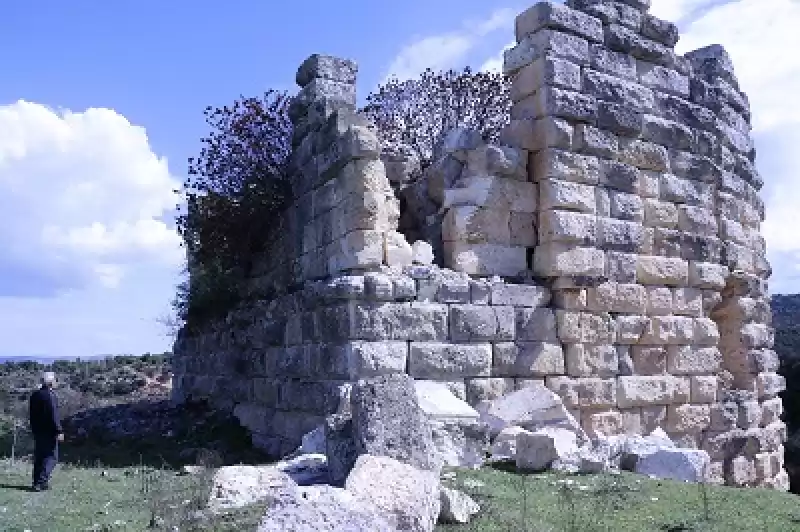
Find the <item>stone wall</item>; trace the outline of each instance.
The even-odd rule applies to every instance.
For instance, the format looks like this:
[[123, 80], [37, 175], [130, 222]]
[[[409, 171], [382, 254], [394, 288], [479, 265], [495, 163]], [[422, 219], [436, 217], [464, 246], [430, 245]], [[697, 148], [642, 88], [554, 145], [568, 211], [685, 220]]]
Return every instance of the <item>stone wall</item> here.
[[[539, 3], [516, 19], [517, 45], [506, 53], [505, 72], [512, 79], [512, 120], [495, 145], [485, 145], [475, 133], [458, 129], [445, 138], [438, 159], [419, 181], [403, 188], [406, 208], [417, 209], [414, 236], [427, 235], [440, 268], [418, 246], [416, 255], [398, 229], [399, 210], [374, 133], [354, 111], [355, 67], [350, 62], [315, 55], [297, 73], [302, 90], [295, 106], [297, 183], [289, 239], [294, 291], [233, 314], [213, 331], [176, 342], [176, 393], [181, 397], [205, 397], [238, 413], [258, 443], [276, 452], [290, 450], [302, 436], [339, 408], [351, 382], [367, 375], [405, 371], [416, 378], [444, 381], [472, 404], [523, 386], [543, 384], [560, 395], [590, 435], [646, 432], [662, 426], [680, 445], [709, 450], [715, 481], [731, 485], [788, 488], [782, 447], [787, 435], [778, 394], [785, 386], [778, 374], [766, 280], [771, 275], [760, 230], [764, 217], [747, 98], [739, 89], [730, 59], [719, 45], [678, 56], [672, 51], [679, 38], [676, 26], [647, 14], [648, 0], [567, 0], [567, 5]], [[267, 267], [254, 284], [285, 282]]]

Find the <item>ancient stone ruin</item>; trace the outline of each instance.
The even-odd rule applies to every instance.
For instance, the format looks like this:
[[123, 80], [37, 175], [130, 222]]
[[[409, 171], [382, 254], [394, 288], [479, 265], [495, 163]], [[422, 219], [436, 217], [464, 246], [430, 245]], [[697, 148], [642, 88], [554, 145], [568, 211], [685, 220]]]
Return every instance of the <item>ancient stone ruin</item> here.
[[558, 394], [589, 435], [646, 434], [661, 426], [682, 447], [706, 449], [712, 459], [712, 478], [729, 485], [786, 488], [782, 446], [786, 436], [779, 393], [784, 387], [773, 345], [767, 282], [770, 272], [760, 227], [765, 215], [750, 128], [750, 108], [725, 49], [715, 45], [680, 56], [672, 51], [679, 38], [676, 26], [646, 13], [650, 0], [567, 0], [566, 5], [539, 3], [516, 18], [517, 45], [505, 54], [505, 73], [513, 79], [511, 121], [496, 144], [487, 145], [475, 131], [450, 131], [423, 177], [410, 179], [413, 162], [382, 154], [377, 135], [356, 111], [356, 65], [351, 61], [314, 54], [296, 73], [300, 91], [294, 104], [293, 203], [285, 214], [285, 227], [249, 284], [250, 303], [202, 334], [180, 336], [175, 346], [175, 389], [179, 399], [209, 399], [215, 406], [233, 410], [259, 445], [279, 455], [295, 448], [302, 437], [340, 409], [351, 384], [361, 378], [394, 373], [443, 382], [472, 405], [526, 387], [543, 385]]

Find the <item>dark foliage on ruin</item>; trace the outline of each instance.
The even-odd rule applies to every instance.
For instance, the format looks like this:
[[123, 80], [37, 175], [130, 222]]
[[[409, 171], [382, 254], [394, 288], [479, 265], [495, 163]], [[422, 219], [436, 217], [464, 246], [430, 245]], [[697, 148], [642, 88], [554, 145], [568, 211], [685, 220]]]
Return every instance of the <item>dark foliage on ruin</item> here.
[[501, 129], [508, 123], [511, 105], [509, 81], [503, 74], [488, 72], [474, 72], [468, 67], [461, 71], [452, 70], [437, 73], [427, 68], [418, 78], [402, 81], [392, 78], [367, 97], [367, 103], [363, 111], [376, 127], [385, 149], [412, 156], [419, 161], [420, 171], [424, 171], [432, 163], [437, 146], [445, 133], [457, 127], [464, 127], [481, 133], [485, 141], [492, 142], [496, 140]]
[[[270, 90], [258, 97], [242, 97], [221, 108], [206, 107], [204, 114], [210, 133], [202, 139], [199, 155], [189, 159], [188, 177], [181, 192], [185, 203], [179, 206], [177, 226], [187, 252], [187, 279], [178, 286], [172, 305], [175, 317], [171, 328], [176, 329], [185, 324], [201, 324], [222, 316], [242, 300], [241, 290], [257, 257], [266, 251], [274, 233], [282, 229], [281, 214], [291, 199], [291, 170], [289, 164], [292, 146], [293, 127], [289, 117], [292, 98], [287, 93]], [[419, 160], [421, 171], [430, 164], [436, 147], [446, 132], [458, 125], [480, 131], [486, 140], [494, 140], [509, 118], [510, 102], [508, 81], [502, 74], [475, 72], [467, 68], [462, 71], [434, 72], [428, 69], [416, 79], [404, 81], [390, 80], [367, 98], [367, 104], [361, 112], [374, 124], [385, 150], [408, 154]]]

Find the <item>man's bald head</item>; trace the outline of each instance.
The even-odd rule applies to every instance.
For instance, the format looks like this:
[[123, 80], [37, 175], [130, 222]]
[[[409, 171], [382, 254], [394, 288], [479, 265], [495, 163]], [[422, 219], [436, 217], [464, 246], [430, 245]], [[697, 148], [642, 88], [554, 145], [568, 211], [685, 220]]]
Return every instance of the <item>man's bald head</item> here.
[[41, 379], [42, 384], [50, 388], [54, 387], [56, 380], [56, 376], [54, 372], [43, 372]]

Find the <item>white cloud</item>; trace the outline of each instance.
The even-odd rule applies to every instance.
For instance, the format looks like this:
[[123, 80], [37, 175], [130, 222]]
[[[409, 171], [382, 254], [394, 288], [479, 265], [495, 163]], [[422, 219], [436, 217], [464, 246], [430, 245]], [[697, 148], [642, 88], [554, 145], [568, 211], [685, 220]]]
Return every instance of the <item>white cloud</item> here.
[[682, 53], [708, 44], [722, 44], [732, 57], [740, 85], [750, 98], [753, 115], [753, 131], [758, 151], [757, 165], [762, 173], [766, 184], [762, 193], [767, 205], [767, 219], [763, 227], [774, 272], [772, 283], [775, 292], [800, 292], [800, 233], [796, 230], [798, 192], [800, 188], [800, 178], [795, 169], [800, 163], [796, 153], [800, 140], [800, 107], [791, 103], [800, 92], [800, 57], [791, 52], [800, 48], [800, 3], [790, 0], [739, 0], [707, 9], [684, 29], [678, 48]]
[[484, 61], [480, 68], [481, 71], [496, 73], [500, 73], [503, 71], [504, 61], [504, 51], [511, 48], [516, 45], [516, 40], [506, 45], [498, 54], [497, 54]]
[[486, 19], [479, 21], [465, 21], [460, 29], [436, 35], [416, 37], [400, 51], [396, 57], [391, 61], [385, 78], [396, 77], [401, 80], [413, 78], [426, 69], [441, 70], [456, 67], [465, 66], [465, 61], [469, 54], [487, 36], [499, 30], [507, 30], [511, 33], [516, 11], [509, 8], [502, 8], [494, 11]]
[[[153, 154], [144, 129], [133, 125], [124, 117], [109, 109], [89, 109], [83, 112], [56, 111], [35, 103], [19, 101], [13, 104], [0, 106], [0, 246], [4, 250], [0, 260], [0, 270], [36, 272], [31, 281], [39, 284], [30, 291], [50, 294], [59, 290], [81, 288], [95, 281], [107, 286], [117, 286], [131, 268], [145, 262], [175, 265], [181, 261], [180, 239], [170, 224], [162, 219], [176, 206], [174, 191], [180, 184], [169, 172], [166, 160]], [[24, 279], [19, 279], [14, 294], [25, 294]], [[40, 284], [52, 282], [52, 290], [45, 290]], [[8, 295], [0, 282], [0, 296]]]
[[674, 23], [679, 23], [697, 11], [719, 2], [721, 0], [653, 0], [649, 12], [654, 15], [662, 19], [670, 21]]

